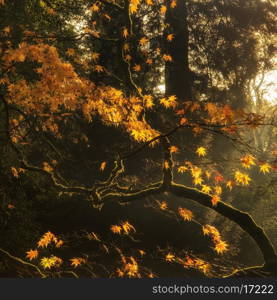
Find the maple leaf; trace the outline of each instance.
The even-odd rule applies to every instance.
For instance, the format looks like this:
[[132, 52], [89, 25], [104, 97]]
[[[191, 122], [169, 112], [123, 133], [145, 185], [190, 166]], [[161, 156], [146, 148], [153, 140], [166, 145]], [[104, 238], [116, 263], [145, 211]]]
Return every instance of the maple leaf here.
[[133, 70], [137, 72], [141, 71], [141, 65], [137, 64], [135, 64], [133, 68]]
[[244, 186], [249, 185], [249, 183], [251, 180], [251, 179], [248, 175], [248, 174], [243, 173], [239, 171], [236, 171], [235, 174], [235, 181], [240, 184]]
[[139, 45], [142, 46], [143, 46], [149, 41], [146, 37], [142, 37], [139, 41]]
[[106, 162], [102, 162], [100, 166], [100, 171], [104, 171], [106, 167]]
[[240, 159], [240, 160], [242, 164], [243, 167], [247, 169], [248, 169], [253, 165], [255, 165], [255, 158], [251, 155], [246, 155], [244, 156]]
[[219, 201], [220, 201], [220, 197], [217, 195], [213, 195], [211, 201], [213, 206], [216, 206]]
[[196, 152], [198, 156], [205, 156], [206, 154], [206, 148], [201, 146], [202, 147], [197, 148]]
[[177, 106], [177, 101], [176, 101], [177, 99], [175, 95], [172, 95], [167, 98], [162, 98], [160, 101], [160, 103], [164, 105], [167, 108], [173, 107], [171, 108], [173, 108]]
[[260, 166], [260, 172], [265, 173], [263, 174], [270, 172], [271, 166], [267, 163], [262, 163]]
[[129, 232], [134, 231], [132, 232], [136, 232], [136, 231], [133, 225], [131, 225], [128, 221], [124, 221], [126, 222], [121, 223], [121, 226], [125, 234], [129, 234]]
[[195, 177], [193, 181], [194, 185], [202, 185], [203, 182], [203, 178], [199, 177], [196, 177], [196, 179]]
[[227, 243], [223, 241], [218, 241], [220, 242], [217, 242], [214, 248], [215, 251], [219, 254], [221, 254], [227, 251], [228, 245]]
[[163, 15], [165, 15], [166, 11], [167, 11], [167, 7], [164, 5], [162, 5], [160, 9], [160, 13]]
[[94, 12], [98, 12], [100, 8], [99, 7], [95, 2], [89, 9]]
[[224, 181], [224, 177], [218, 172], [217, 172], [214, 178], [214, 179], [216, 183], [220, 183], [220, 182]]
[[202, 191], [205, 193], [210, 193], [211, 191], [211, 187], [207, 186], [208, 185], [203, 185], [202, 187]]
[[48, 172], [52, 172], [53, 170], [53, 168], [48, 164], [50, 163], [44, 162], [43, 163], [43, 170], [47, 171]]
[[167, 39], [170, 43], [174, 38], [174, 34], [168, 34], [167, 37]]
[[153, 64], [153, 60], [148, 58], [146, 61], [146, 63], [150, 65]]
[[162, 58], [163, 58], [164, 61], [168, 61], [171, 62], [173, 60], [171, 56], [172, 55], [166, 54], [164, 54]]
[[112, 225], [111, 228], [110, 228], [113, 233], [117, 234], [121, 234], [122, 231], [122, 227], [118, 225]]
[[166, 210], [168, 207], [166, 202], [164, 201], [160, 202], [158, 202], [159, 204], [159, 208], [162, 210]]
[[37, 250], [32, 250], [32, 249], [26, 252], [26, 258], [27, 258], [31, 261], [36, 258], [37, 258], [39, 253], [38, 252]]
[[70, 258], [71, 266], [73, 266], [75, 268], [79, 266], [84, 263], [85, 263], [85, 259], [79, 257], [75, 257], [71, 259]]
[[175, 255], [169, 252], [166, 256], [165, 259], [167, 262], [173, 262], [175, 259]]
[[92, 60], [95, 62], [99, 59], [100, 55], [99, 53], [93, 52], [92, 51], [91, 56]]
[[179, 173], [183, 173], [189, 169], [185, 166], [180, 166], [179, 168], [178, 166], [178, 171]]
[[102, 72], [104, 72], [104, 67], [100, 65], [96, 65], [93, 67], [94, 71], [95, 71], [99, 73]]
[[173, 144], [171, 147], [170, 145], [169, 151], [170, 149], [170, 153], [178, 153], [179, 151], [178, 147], [174, 146]]
[[179, 206], [178, 211], [179, 215], [185, 220], [187, 221], [191, 221], [193, 217], [193, 213], [190, 210], [180, 207]]
[[234, 185], [234, 182], [232, 181], [227, 181], [226, 186], [227, 187], [228, 187], [231, 191]]
[[66, 55], [70, 56], [74, 56], [75, 52], [75, 50], [71, 48], [69, 48], [68, 50], [67, 48]]
[[171, 8], [175, 8], [177, 5], [176, 0], [171, 0], [170, 6]]

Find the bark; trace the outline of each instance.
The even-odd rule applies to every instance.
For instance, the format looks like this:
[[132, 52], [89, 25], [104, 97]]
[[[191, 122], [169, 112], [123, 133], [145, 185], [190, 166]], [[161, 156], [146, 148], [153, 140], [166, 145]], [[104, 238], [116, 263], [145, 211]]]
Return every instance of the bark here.
[[191, 85], [189, 65], [188, 57], [189, 49], [189, 33], [187, 21], [187, 17], [186, 0], [176, 0], [177, 5], [174, 9], [170, 7], [170, 1], [167, 1], [167, 10], [165, 20], [166, 25], [165, 34], [172, 33], [174, 34], [174, 38], [171, 42], [167, 42], [166, 48], [167, 52], [172, 58], [172, 62], [167, 62], [165, 68], [165, 77], [166, 95], [176, 95], [179, 101], [191, 100]]

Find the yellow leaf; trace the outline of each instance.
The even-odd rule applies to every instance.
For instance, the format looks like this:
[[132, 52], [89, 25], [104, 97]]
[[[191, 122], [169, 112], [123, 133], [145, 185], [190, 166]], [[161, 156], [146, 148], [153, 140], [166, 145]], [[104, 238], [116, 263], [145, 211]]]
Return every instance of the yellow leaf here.
[[211, 191], [211, 187], [207, 186], [208, 185], [203, 185], [202, 187], [202, 191], [205, 193], [210, 193]]
[[214, 250], [219, 254], [221, 254], [227, 251], [228, 246], [226, 242], [222, 241], [220, 241], [215, 245]]
[[200, 156], [205, 156], [206, 154], [206, 148], [202, 147], [199, 147], [196, 151], [197, 155]]
[[231, 191], [234, 185], [234, 182], [232, 181], [227, 181], [226, 186], [227, 187], [228, 187]]
[[160, 13], [163, 15], [165, 15], [165, 14], [167, 10], [166, 6], [164, 5], [162, 5], [160, 9]]
[[185, 166], [180, 166], [178, 169], [178, 171], [179, 173], [183, 173], [189, 169]]
[[260, 165], [260, 172], [265, 173], [263, 174], [270, 172], [271, 167], [268, 163], [264, 163]]
[[249, 185], [249, 183], [251, 180], [251, 178], [246, 174], [239, 171], [236, 171], [235, 174], [235, 178], [236, 182], [244, 186]]
[[175, 258], [174, 254], [173, 254], [169, 252], [166, 256], [165, 259], [167, 262], [172, 262], [176, 259]]
[[251, 155], [246, 155], [244, 156], [240, 159], [240, 160], [242, 164], [243, 167], [247, 169], [248, 169], [253, 165], [255, 165], [255, 158]]
[[136, 232], [136, 231], [133, 225], [132, 225], [127, 221], [126, 221], [122, 223], [121, 226], [123, 230], [125, 233], [125, 234], [129, 234], [129, 232], [134, 231], [132, 232]]

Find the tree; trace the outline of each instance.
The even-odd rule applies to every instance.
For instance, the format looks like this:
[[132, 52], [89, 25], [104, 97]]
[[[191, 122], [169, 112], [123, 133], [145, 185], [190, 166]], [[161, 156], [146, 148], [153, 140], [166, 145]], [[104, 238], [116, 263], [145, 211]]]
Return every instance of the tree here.
[[[52, 185], [55, 192], [83, 194], [97, 208], [110, 201], [126, 203], [157, 195], [169, 193], [182, 199], [189, 199], [213, 210], [236, 223], [253, 238], [263, 255], [265, 263], [261, 269], [272, 273], [276, 270], [277, 260], [275, 249], [263, 229], [257, 225], [250, 215], [224, 202], [221, 198], [223, 184], [230, 189], [236, 186], [248, 186], [252, 178], [243, 170], [259, 164], [261, 172], [266, 173], [275, 168], [274, 159], [276, 152], [275, 144], [269, 147], [266, 161], [248, 152], [245, 145], [249, 130], [263, 127], [272, 128], [277, 125], [273, 115], [263, 115], [243, 110], [237, 99], [243, 95], [247, 98], [245, 85], [259, 73], [262, 65], [264, 71], [271, 68], [273, 56], [271, 38], [274, 32], [271, 24], [274, 5], [269, 2], [248, 1], [216, 4], [212, 1], [203, 4], [200, 0], [189, 3], [179, 0], [165, 1], [90, 1], [65, 8], [64, 1], [26, 1], [21, 1], [19, 10], [17, 1], [2, 3], [1, 14], [5, 15], [14, 8], [20, 17], [32, 11], [29, 20], [25, 19], [21, 24], [5, 24], [1, 33], [1, 150], [6, 160], [1, 162], [3, 176], [12, 173], [14, 177], [24, 176], [35, 183], [32, 173], [38, 173], [40, 184]], [[214, 134], [241, 147], [246, 154], [236, 158], [242, 167], [233, 166], [233, 174], [222, 174], [223, 162], [218, 162], [219, 169], [214, 164], [205, 170], [198, 165], [199, 158], [204, 157], [204, 164], [208, 148], [213, 145], [203, 137], [213, 138]], [[135, 165], [130, 159], [142, 154], [145, 162], [152, 162], [153, 169], [133, 187], [127, 174]], [[89, 149], [90, 140], [83, 131], [87, 133], [94, 131], [107, 132], [107, 140], [114, 135], [119, 141], [108, 147], [106, 141], [100, 140], [103, 148]], [[88, 182], [74, 183], [81, 178], [69, 169], [80, 168], [80, 160], [75, 158], [82, 155], [86, 156], [86, 170], [90, 175]], [[262, 46], [266, 55], [249, 56], [247, 50], [260, 46], [258, 37], [253, 37], [255, 32], [268, 38]], [[213, 238], [216, 251], [220, 253], [226, 251], [226, 244], [212, 231], [203, 227]], [[196, 189], [180, 183], [178, 179], [183, 172], [189, 173]], [[179, 214], [184, 219], [192, 219], [190, 210], [179, 208]], [[264, 11], [255, 23], [249, 16], [255, 16], [257, 7]], [[165, 95], [157, 87], [164, 81]], [[211, 47], [217, 40], [216, 52]], [[145, 173], [136, 170], [137, 177]], [[241, 26], [233, 26], [233, 19]], [[47, 19], [43, 22], [40, 17], [45, 15]], [[67, 23], [63, 23], [66, 17], [70, 18]], [[222, 56], [222, 65], [217, 61]], [[46, 260], [45, 265], [50, 266], [50, 262]], [[248, 18], [244, 24], [244, 16]]]

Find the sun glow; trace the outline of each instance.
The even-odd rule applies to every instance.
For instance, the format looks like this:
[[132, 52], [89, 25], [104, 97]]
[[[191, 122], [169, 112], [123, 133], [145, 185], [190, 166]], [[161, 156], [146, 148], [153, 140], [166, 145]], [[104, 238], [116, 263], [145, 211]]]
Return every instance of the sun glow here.
[[[256, 98], [261, 97], [259, 98], [266, 101], [271, 105], [277, 105], [277, 70], [271, 70], [273, 71], [269, 71], [263, 75], [258, 75], [255, 79], [253, 83], [253, 96], [254, 101], [255, 101], [259, 100]], [[257, 89], [258, 93], [254, 91], [254, 89]]]

